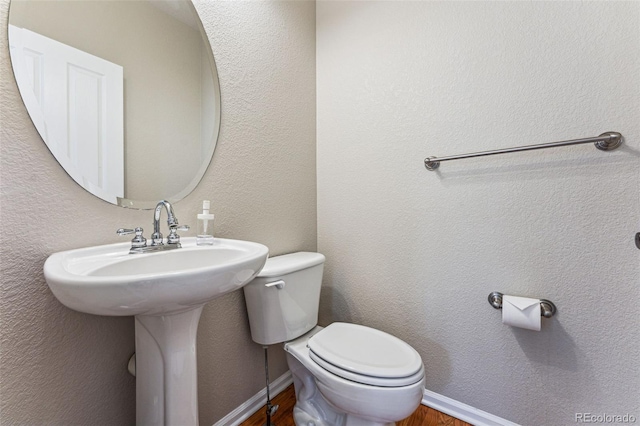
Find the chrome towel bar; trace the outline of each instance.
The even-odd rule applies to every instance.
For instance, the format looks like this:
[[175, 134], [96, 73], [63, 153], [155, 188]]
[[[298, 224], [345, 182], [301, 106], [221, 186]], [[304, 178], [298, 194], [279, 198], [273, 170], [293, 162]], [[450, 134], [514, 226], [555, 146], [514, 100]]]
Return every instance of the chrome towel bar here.
[[594, 143], [595, 147], [600, 150], [607, 151], [615, 149], [621, 145], [623, 141], [622, 135], [617, 132], [606, 132], [596, 137], [592, 137], [548, 143], [501, 149], [465, 154], [455, 155], [443, 157], [427, 157], [424, 161], [425, 167], [429, 170], [435, 170], [440, 166], [440, 162], [445, 161], [468, 158], [508, 153], [533, 150], [566, 146], [589, 143]]

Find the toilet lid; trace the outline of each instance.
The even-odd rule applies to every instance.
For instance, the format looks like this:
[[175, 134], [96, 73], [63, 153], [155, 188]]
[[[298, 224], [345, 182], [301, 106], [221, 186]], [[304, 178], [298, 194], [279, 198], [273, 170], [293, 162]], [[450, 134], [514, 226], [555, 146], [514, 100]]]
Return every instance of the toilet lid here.
[[[310, 338], [308, 342], [311, 358], [324, 368], [342, 377], [362, 383], [377, 384], [384, 386], [383, 382], [389, 381], [389, 386], [401, 386], [416, 382], [422, 378], [423, 368], [421, 357], [410, 345], [398, 338], [382, 331], [364, 326], [346, 323], [333, 323]], [[369, 376], [365, 377], [355, 378], [357, 376]], [[395, 379], [390, 381], [384, 379]]]

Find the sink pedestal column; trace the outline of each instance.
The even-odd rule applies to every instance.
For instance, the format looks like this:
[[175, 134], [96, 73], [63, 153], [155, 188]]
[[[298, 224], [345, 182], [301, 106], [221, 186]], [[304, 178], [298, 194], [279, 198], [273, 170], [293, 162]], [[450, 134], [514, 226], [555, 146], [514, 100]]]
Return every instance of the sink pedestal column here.
[[196, 350], [196, 333], [203, 306], [181, 313], [154, 316], [144, 315], [135, 315], [136, 365], [136, 425], [141, 426], [156, 426], [198, 425], [197, 371]]

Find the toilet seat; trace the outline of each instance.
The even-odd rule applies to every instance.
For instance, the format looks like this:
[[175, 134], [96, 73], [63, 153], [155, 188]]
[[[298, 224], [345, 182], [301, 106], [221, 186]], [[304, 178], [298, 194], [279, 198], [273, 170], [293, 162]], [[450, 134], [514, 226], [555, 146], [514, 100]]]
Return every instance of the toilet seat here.
[[312, 360], [324, 369], [342, 378], [363, 384], [385, 387], [397, 387], [411, 385], [421, 380], [424, 375], [424, 368], [419, 354], [410, 345], [394, 336], [376, 329], [359, 325], [346, 323], [333, 323], [308, 339], [309, 356]]
[[364, 375], [350, 372], [339, 368], [327, 362], [311, 351], [309, 351], [310, 359], [329, 372], [337, 376], [360, 384], [383, 387], [400, 387], [412, 385], [420, 381], [424, 376], [424, 370], [422, 366], [419, 371], [410, 376], [395, 378], [383, 378]]

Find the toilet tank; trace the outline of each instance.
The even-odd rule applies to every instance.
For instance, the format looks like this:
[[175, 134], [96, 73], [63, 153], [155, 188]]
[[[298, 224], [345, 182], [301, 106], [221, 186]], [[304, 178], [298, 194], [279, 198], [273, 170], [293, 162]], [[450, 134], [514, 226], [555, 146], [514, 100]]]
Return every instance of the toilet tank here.
[[244, 286], [244, 292], [252, 337], [255, 342], [264, 345], [268, 345], [292, 340], [304, 334], [317, 325], [319, 304], [323, 270], [325, 258], [322, 254], [310, 252], [300, 252], [268, 258], [264, 267], [254, 280]]

